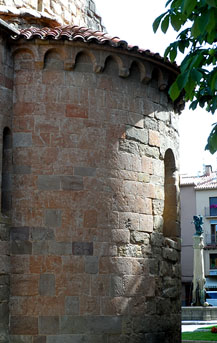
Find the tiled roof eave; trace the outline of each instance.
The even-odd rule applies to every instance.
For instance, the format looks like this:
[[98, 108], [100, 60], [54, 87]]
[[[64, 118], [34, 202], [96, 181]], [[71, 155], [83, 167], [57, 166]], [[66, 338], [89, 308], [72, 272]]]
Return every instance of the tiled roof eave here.
[[67, 26], [65, 27], [47, 28], [42, 28], [42, 29], [34, 27], [29, 28], [20, 30], [19, 34], [11, 35], [14, 40], [24, 39], [25, 40], [31, 40], [38, 39], [43, 41], [46, 40], [53, 40], [55, 41], [66, 40], [70, 42], [75, 41], [84, 43], [93, 44], [102, 48], [103, 46], [108, 47], [114, 48], [121, 51], [122, 53], [125, 52], [129, 53], [138, 57], [144, 57], [147, 61], [154, 62], [159, 65], [165, 67], [173, 73], [178, 74], [179, 72], [179, 67], [175, 63], [171, 63], [168, 59], [166, 60], [157, 53], [153, 53], [149, 50], [141, 49], [137, 46], [129, 45], [126, 41], [122, 40], [118, 37], [112, 37], [107, 34], [100, 31], [94, 31], [89, 29], [85, 27], [71, 26]]
[[202, 187], [198, 186], [200, 187], [195, 187], [195, 190], [199, 191], [208, 190], [216, 190], [217, 189], [217, 185], [213, 186], [206, 186]]

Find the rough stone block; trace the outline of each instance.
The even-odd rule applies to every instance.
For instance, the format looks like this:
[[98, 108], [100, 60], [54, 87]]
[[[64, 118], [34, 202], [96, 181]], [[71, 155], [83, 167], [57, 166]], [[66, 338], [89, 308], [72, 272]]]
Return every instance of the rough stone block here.
[[39, 334], [58, 334], [59, 332], [59, 317], [57, 316], [40, 316], [39, 319]]
[[118, 257], [116, 258], [110, 258], [110, 262], [109, 262], [111, 270], [111, 274], [116, 275], [127, 275], [132, 274], [132, 260], [128, 258]]
[[159, 159], [159, 149], [160, 148], [156, 147], [145, 146], [145, 150], [144, 148], [145, 154], [148, 158], [149, 157], [156, 159]]
[[98, 334], [111, 333], [121, 333], [122, 319], [120, 316], [87, 316], [83, 317], [73, 316], [62, 316], [60, 322], [60, 329], [62, 334], [71, 334], [76, 332], [77, 334], [81, 334], [85, 333], [94, 334], [97, 332]]
[[0, 274], [5, 274], [9, 273], [10, 269], [10, 261], [8, 256], [6, 256], [2, 255], [1, 257], [0, 255]]
[[174, 240], [167, 237], [165, 239], [165, 244], [169, 247], [173, 249], [175, 249], [179, 251], [180, 249], [180, 241], [174, 241]]
[[147, 198], [144, 198], [140, 196], [136, 196], [135, 199], [135, 206], [136, 212], [143, 214], [146, 214], [151, 215], [152, 213], [152, 203], [151, 199]]
[[9, 281], [10, 281], [9, 275], [0, 275], [0, 285], [9, 285]]
[[11, 244], [11, 252], [13, 255], [26, 254], [32, 254], [32, 243], [29, 241], [12, 241]]
[[74, 175], [83, 176], [95, 176], [96, 174], [96, 168], [88, 167], [75, 167], [74, 170]]
[[142, 115], [141, 114], [137, 114], [135, 113], [129, 112], [126, 118], [126, 124], [133, 126], [137, 127], [135, 128], [139, 128], [143, 129], [144, 127], [144, 120]]
[[54, 230], [52, 228], [42, 227], [32, 227], [30, 230], [30, 239], [33, 241], [50, 240], [54, 240], [55, 236], [54, 234]]
[[154, 221], [153, 225], [154, 229], [155, 230], [159, 232], [161, 232], [163, 228], [163, 217], [161, 216], [156, 215], [155, 217], [154, 215]]
[[7, 343], [9, 342], [8, 331], [6, 328], [5, 329], [1, 329], [0, 332], [0, 343]]
[[159, 120], [164, 122], [168, 122], [170, 119], [170, 113], [165, 111], [156, 111], [155, 114], [155, 118]]
[[54, 296], [55, 294], [55, 276], [52, 274], [42, 274], [40, 275], [39, 284], [39, 294], [43, 296]]
[[148, 143], [148, 131], [145, 129], [137, 128], [129, 126], [127, 126], [126, 134], [126, 138], [129, 139], [131, 139], [137, 141], [141, 143], [146, 144]]
[[155, 295], [155, 280], [154, 276], [145, 277], [143, 276], [136, 275], [134, 276], [124, 276], [123, 280], [124, 286], [124, 294], [130, 296], [143, 295], [147, 297], [151, 297]]
[[34, 337], [33, 338], [33, 343], [46, 343], [46, 336], [36, 336]]
[[29, 227], [12, 227], [10, 230], [10, 236], [11, 240], [13, 240], [28, 241], [29, 239]]
[[10, 251], [9, 246], [9, 242], [5, 241], [0, 241], [0, 255], [9, 255]]
[[88, 338], [88, 337], [84, 335], [74, 334], [65, 334], [63, 335], [58, 335], [52, 336], [54, 335], [49, 335], [47, 338], [47, 343], [82, 343], [89, 343]]
[[137, 230], [139, 227], [139, 214], [135, 213], [127, 212], [122, 212], [120, 213], [119, 214], [119, 227], [120, 229]]
[[0, 302], [7, 301], [9, 296], [9, 287], [6, 285], [0, 285]]
[[71, 255], [72, 253], [72, 247], [71, 243], [65, 242], [61, 242], [49, 241], [49, 245], [48, 250], [49, 248], [49, 254], [54, 255], [60, 256], [63, 255]]
[[110, 275], [102, 275], [98, 274], [96, 275], [92, 275], [91, 280], [91, 295], [94, 296], [108, 296], [110, 293]]
[[137, 154], [138, 156], [139, 152], [139, 146], [137, 142], [132, 141], [124, 139], [121, 139], [119, 142], [119, 150], [125, 152], [133, 154]]
[[43, 241], [43, 240], [41, 241], [37, 241], [32, 243], [32, 254], [35, 255], [47, 255], [49, 251], [49, 248], [48, 241]]
[[89, 315], [87, 316], [96, 315], [100, 315], [100, 298], [97, 296], [81, 295], [80, 298], [80, 315]]
[[61, 316], [60, 319], [60, 330], [61, 334], [71, 334], [75, 333], [80, 334], [84, 333], [86, 331], [85, 328], [84, 317], [78, 316], [71, 316], [67, 315], [69, 316]]
[[10, 231], [9, 227], [8, 227], [5, 225], [1, 224], [0, 227], [0, 240], [3, 241], [8, 241], [10, 236]]
[[141, 182], [146, 183], [150, 182], [150, 180], [151, 176], [149, 174], [143, 173], [138, 173], [138, 181]]
[[10, 259], [11, 263], [11, 268], [10, 272], [13, 274], [28, 274], [29, 272], [29, 262], [30, 256], [27, 254], [23, 254], [25, 255], [19, 254], [21, 255], [11, 255]]
[[153, 200], [152, 205], [153, 203], [153, 213], [154, 215], [158, 215], [162, 216], [163, 215], [164, 205], [164, 201], [162, 200]]
[[154, 246], [161, 247], [163, 242], [163, 235], [159, 233], [155, 232], [154, 231], [151, 235], [151, 244]]
[[38, 178], [38, 189], [41, 190], [59, 190], [60, 188], [60, 176], [56, 175], [39, 175]]
[[0, 327], [2, 328], [6, 328], [8, 327], [9, 319], [9, 312], [8, 303], [4, 302], [5, 303], [0, 303]]
[[165, 336], [166, 336], [164, 332], [160, 333], [149, 333], [145, 334], [144, 339], [144, 341], [147, 341], [149, 343], [155, 343], [164, 342], [165, 340]]
[[150, 215], [146, 215], [140, 214], [139, 219], [139, 231], [150, 233], [153, 232], [153, 217]]
[[31, 167], [26, 165], [15, 165], [14, 164], [13, 169], [14, 174], [21, 174], [19, 175], [31, 174]]
[[22, 147], [31, 147], [32, 145], [32, 134], [30, 133], [26, 133], [18, 132], [13, 134], [13, 145], [15, 148]]
[[124, 292], [124, 288], [123, 277], [119, 276], [112, 276], [111, 279], [110, 295], [115, 297], [118, 296], [123, 296]]
[[157, 260], [155, 259], [150, 259], [148, 260], [149, 266], [149, 268], [150, 274], [154, 275], [158, 275], [159, 273], [159, 265]]
[[13, 296], [37, 296], [38, 294], [38, 285], [39, 277], [38, 275], [30, 274], [12, 274], [11, 277], [10, 291]]
[[77, 296], [66, 296], [65, 299], [65, 313], [68, 315], [78, 315], [79, 313], [79, 297]]
[[118, 243], [129, 243], [130, 241], [130, 231], [125, 229], [126, 230], [118, 229], [116, 230], [111, 230], [111, 237], [113, 242]]
[[144, 232], [139, 232], [133, 231], [135, 232], [131, 232], [131, 236], [130, 239], [132, 243], [143, 243], [148, 244], [149, 242], [149, 234]]
[[91, 228], [97, 227], [97, 214], [96, 210], [88, 210], [84, 212], [84, 219], [83, 221], [84, 227]]
[[89, 274], [94, 274], [98, 273], [99, 265], [98, 257], [96, 256], [87, 256], [89, 257], [85, 257], [85, 272]]
[[163, 248], [163, 256], [164, 258], [174, 262], [177, 261], [178, 261], [179, 255], [177, 251], [171, 248]]
[[72, 254], [75, 255], [89, 255], [89, 256], [93, 255], [93, 243], [91, 242], [73, 242], [72, 245]]
[[52, 227], [60, 227], [62, 223], [62, 210], [54, 209], [49, 209], [45, 210], [45, 225]]
[[97, 332], [99, 334], [101, 333], [120, 334], [122, 330], [122, 318], [119, 316], [100, 316], [102, 317], [94, 316], [90, 316], [92, 317], [88, 318], [88, 331], [94, 334], [95, 333]]
[[160, 137], [158, 132], [157, 131], [149, 130], [149, 145], [153, 146], [160, 147]]
[[37, 317], [27, 316], [11, 316], [10, 324], [10, 328], [11, 334], [20, 335], [37, 335], [38, 333], [38, 319]]
[[76, 191], [83, 190], [83, 177], [79, 176], [61, 176], [61, 188], [64, 190], [72, 190]]
[[176, 287], [178, 286], [173, 286], [175, 287], [164, 288], [162, 294], [163, 297], [167, 297], [173, 299], [177, 298], [179, 296], [179, 292], [180, 293], [178, 288]]
[[10, 335], [10, 343], [32, 343], [32, 336], [28, 335]]
[[158, 121], [156, 119], [148, 117], [145, 117], [144, 122], [144, 124], [145, 128], [153, 130], [158, 131]]
[[74, 105], [76, 104], [70, 105], [72, 104], [67, 104], [66, 107], [66, 117], [73, 117], [84, 118], [88, 118], [88, 109], [83, 106], [79, 105]]

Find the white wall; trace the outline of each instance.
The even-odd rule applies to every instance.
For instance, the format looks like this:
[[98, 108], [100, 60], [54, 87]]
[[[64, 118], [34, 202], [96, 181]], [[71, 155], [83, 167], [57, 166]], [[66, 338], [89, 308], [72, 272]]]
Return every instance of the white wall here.
[[[209, 208], [209, 198], [212, 197], [217, 197], [217, 189], [213, 190], [197, 190], [196, 193], [196, 204], [197, 212], [198, 216], [199, 214], [203, 216], [204, 226], [203, 224], [205, 241], [206, 241], [206, 235], [210, 235], [211, 234], [210, 227], [211, 227], [210, 223], [211, 217], [207, 218], [205, 215], [205, 208]], [[205, 276], [209, 275], [210, 268], [210, 259], [209, 257], [210, 253], [217, 253], [217, 249], [208, 250], [204, 249], [204, 254]], [[211, 218], [217, 220], [217, 217], [213, 217]]]

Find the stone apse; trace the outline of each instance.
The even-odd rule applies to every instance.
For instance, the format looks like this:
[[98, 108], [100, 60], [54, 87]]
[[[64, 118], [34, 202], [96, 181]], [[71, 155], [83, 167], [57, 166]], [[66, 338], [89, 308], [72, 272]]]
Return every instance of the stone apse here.
[[180, 243], [178, 167], [178, 114], [180, 103], [172, 104], [167, 95], [168, 88], [178, 73], [177, 66], [166, 61], [158, 55], [130, 46], [125, 42], [102, 33], [78, 27], [68, 27], [55, 29], [23, 29], [19, 34], [2, 32], [0, 69], [3, 76], [1, 98], [2, 181], [1, 186], [1, 265], [0, 269], [1, 293], [0, 303], [1, 311], [0, 342], [23, 343], [150, 343], [155, 342], [180, 343]]

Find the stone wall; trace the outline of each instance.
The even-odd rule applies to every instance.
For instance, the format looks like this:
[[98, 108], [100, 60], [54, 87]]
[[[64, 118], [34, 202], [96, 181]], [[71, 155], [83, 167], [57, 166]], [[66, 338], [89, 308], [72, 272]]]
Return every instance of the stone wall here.
[[[37, 41], [15, 41], [13, 50], [14, 60], [13, 151], [13, 181], [11, 244], [10, 326], [11, 342], [33, 342], [60, 343], [73, 342], [102, 343], [147, 342], [180, 343], [180, 247], [178, 217], [179, 202], [177, 180], [178, 138], [177, 126], [178, 114], [174, 112], [162, 84], [162, 73], [171, 73], [153, 62], [119, 50], [76, 42]], [[174, 184], [171, 191], [175, 197], [176, 225], [168, 237], [163, 228], [165, 189], [165, 154], [172, 156], [171, 168]]]
[[[8, 131], [11, 127], [12, 101], [13, 79], [13, 64], [10, 49], [5, 38], [7, 34], [7, 29], [3, 27], [0, 27], [0, 94], [1, 92], [0, 101], [0, 129], [1, 127], [0, 136], [0, 156], [1, 178], [1, 195], [6, 188], [11, 190], [11, 146], [10, 149], [3, 148], [3, 133], [6, 127]], [[4, 206], [1, 196], [0, 228], [0, 342], [4, 343], [8, 342], [9, 307], [8, 309], [9, 293], [10, 289], [9, 284], [10, 263], [9, 234], [9, 219], [5, 212], [1, 210]], [[7, 181], [5, 184], [7, 174], [2, 172], [7, 169], [8, 173]], [[7, 168], [5, 169], [6, 164]]]
[[62, 25], [75, 25], [88, 27], [94, 30], [105, 31], [105, 29], [100, 16], [97, 12], [94, 1], [92, 0], [27, 0], [0, 0], [0, 12], [1, 18], [15, 27], [19, 28], [33, 25], [42, 26], [40, 27], [47, 26], [52, 27]]

